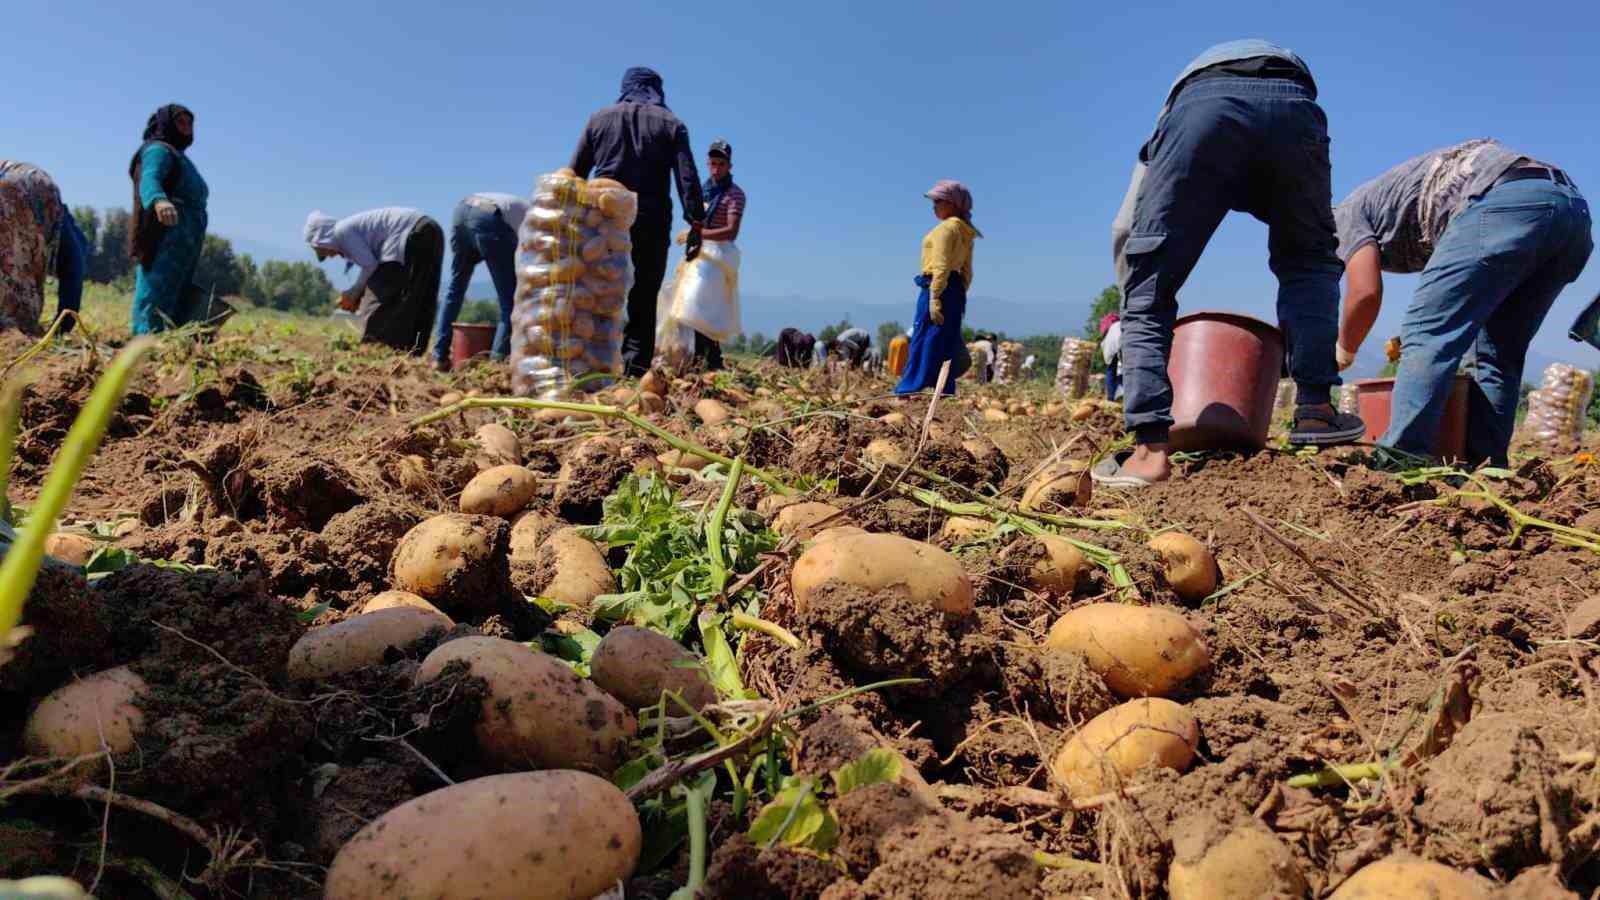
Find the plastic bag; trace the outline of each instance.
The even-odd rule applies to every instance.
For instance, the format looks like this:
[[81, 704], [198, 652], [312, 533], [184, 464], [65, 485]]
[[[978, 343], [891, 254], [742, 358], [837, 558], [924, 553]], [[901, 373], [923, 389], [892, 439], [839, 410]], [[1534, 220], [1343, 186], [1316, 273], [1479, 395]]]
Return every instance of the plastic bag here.
[[[633, 283], [630, 230], [637, 213], [637, 196], [609, 178], [587, 182], [569, 174], [555, 173], [538, 178], [529, 210], [520, 230], [516, 263], [517, 287], [512, 316], [512, 386], [516, 394], [551, 399], [561, 396], [580, 376], [596, 372], [618, 374], [622, 371], [621, 346], [627, 295]], [[607, 379], [585, 383], [586, 390], [599, 390]]]
[[741, 257], [734, 242], [706, 241], [694, 260], [680, 261], [671, 278], [664, 281], [657, 300], [657, 360], [669, 369], [681, 370], [692, 362], [696, 332], [718, 342], [729, 340], [741, 332], [738, 292], [738, 273]]

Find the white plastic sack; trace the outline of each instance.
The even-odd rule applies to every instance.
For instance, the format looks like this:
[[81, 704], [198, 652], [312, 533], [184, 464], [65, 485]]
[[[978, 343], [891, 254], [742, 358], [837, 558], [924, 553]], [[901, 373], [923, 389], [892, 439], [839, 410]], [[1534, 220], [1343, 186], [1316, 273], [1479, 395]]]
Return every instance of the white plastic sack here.
[[[740, 252], [734, 242], [706, 241], [696, 259], [679, 263], [671, 279], [664, 284], [658, 299], [658, 341], [665, 343], [671, 331], [684, 327], [717, 342], [729, 340], [741, 332], [738, 286]], [[693, 340], [690, 334], [689, 345], [692, 351]]]

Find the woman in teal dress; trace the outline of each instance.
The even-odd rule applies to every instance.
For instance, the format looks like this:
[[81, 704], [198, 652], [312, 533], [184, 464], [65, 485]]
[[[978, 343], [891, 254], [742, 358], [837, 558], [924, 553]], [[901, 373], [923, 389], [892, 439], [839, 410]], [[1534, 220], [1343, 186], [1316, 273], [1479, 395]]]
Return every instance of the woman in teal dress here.
[[151, 115], [144, 133], [144, 142], [129, 165], [134, 192], [134, 207], [129, 235], [129, 254], [137, 264], [136, 291], [131, 313], [131, 330], [134, 335], [158, 332], [207, 318], [208, 297], [192, 284], [208, 222], [207, 208], [208, 186], [184, 151], [194, 142], [194, 115], [182, 105], [169, 104]]

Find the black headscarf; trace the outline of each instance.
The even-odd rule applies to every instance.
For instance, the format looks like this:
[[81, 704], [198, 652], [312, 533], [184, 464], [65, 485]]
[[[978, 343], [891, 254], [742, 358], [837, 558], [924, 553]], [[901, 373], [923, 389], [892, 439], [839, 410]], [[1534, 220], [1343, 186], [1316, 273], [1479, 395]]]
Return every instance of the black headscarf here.
[[153, 143], [165, 144], [178, 153], [186, 149], [193, 143], [192, 129], [189, 135], [180, 134], [177, 123], [179, 118], [187, 114], [193, 122], [193, 112], [179, 104], [169, 104], [160, 108], [150, 116], [143, 134], [143, 141], [130, 162], [129, 172], [133, 187], [133, 197], [128, 249], [129, 257], [148, 269], [153, 264], [164, 229], [152, 214], [144, 210], [140, 199], [141, 161], [144, 150]]
[[660, 74], [647, 67], [633, 67], [626, 70], [622, 79], [620, 96], [618, 102], [633, 102], [666, 108], [663, 84]]

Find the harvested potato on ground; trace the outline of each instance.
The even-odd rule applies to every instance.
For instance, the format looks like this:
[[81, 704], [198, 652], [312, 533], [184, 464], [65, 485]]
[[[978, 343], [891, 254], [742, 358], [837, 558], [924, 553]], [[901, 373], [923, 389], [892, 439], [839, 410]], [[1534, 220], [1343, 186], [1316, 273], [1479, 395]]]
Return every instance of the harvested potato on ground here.
[[783, 507], [773, 520], [773, 529], [781, 535], [801, 541], [811, 540], [819, 531], [831, 526], [848, 524], [848, 519], [840, 514], [841, 510], [829, 504], [808, 501], [790, 504]]
[[517, 574], [518, 586], [523, 592], [551, 599], [582, 610], [589, 610], [596, 596], [616, 592], [618, 585], [601, 548], [575, 528], [561, 527], [552, 532], [540, 543], [524, 576], [524, 567], [519, 564]]
[[641, 391], [633, 404], [639, 413], [648, 415], [665, 412], [667, 406], [666, 401], [661, 395], [647, 391]]
[[480, 447], [479, 464], [481, 468], [488, 469], [502, 465], [520, 465], [522, 461], [519, 439], [511, 429], [499, 423], [487, 423], [476, 430], [475, 438]]
[[509, 546], [511, 558], [531, 560], [536, 558], [539, 550], [548, 535], [561, 525], [554, 517], [537, 510], [526, 510], [513, 519]]
[[1002, 409], [994, 408], [988, 408], [983, 411], [983, 419], [988, 422], [995, 423], [1001, 423], [1009, 421], [1012, 416]]
[[1006, 406], [1006, 412], [1013, 416], [1025, 416], [1030, 415], [1032, 411], [1030, 406], [1024, 402], [1018, 401], [1014, 401]]
[[836, 525], [818, 531], [812, 538], [812, 543], [819, 543], [847, 536], [860, 535], [869, 533], [864, 529], [853, 525]]
[[289, 678], [300, 680], [320, 679], [382, 663], [389, 648], [401, 648], [423, 637], [432, 629], [449, 629], [453, 622], [442, 614], [415, 608], [398, 607], [361, 614], [337, 623], [308, 630], [291, 648], [286, 668]]
[[396, 587], [419, 595], [448, 612], [459, 610], [497, 611], [509, 589], [508, 555], [510, 526], [502, 519], [493, 517], [446, 514], [428, 519], [411, 529], [398, 543], [390, 567], [391, 580]]
[[59, 876], [31, 876], [18, 880], [0, 879], [0, 897], [9, 900], [95, 900], [84, 889], [81, 884], [71, 879]]
[[424, 659], [414, 679], [420, 685], [436, 679], [448, 664], [459, 659], [469, 664], [471, 675], [485, 680], [488, 689], [475, 730], [479, 749], [486, 759], [503, 769], [570, 768], [606, 773], [614, 769], [625, 746], [638, 727], [635, 718], [622, 704], [559, 660], [514, 641], [477, 635], [443, 643]]
[[911, 420], [903, 413], [897, 411], [884, 414], [877, 419], [886, 425], [893, 427], [897, 427], [905, 425]]
[[758, 501], [755, 512], [763, 518], [770, 520], [785, 507], [802, 501], [798, 498], [777, 493], [772, 493], [764, 496]]
[[1085, 463], [1077, 460], [1069, 460], [1050, 464], [1028, 483], [1021, 501], [1022, 509], [1048, 512], [1052, 512], [1062, 509], [1087, 506], [1092, 496], [1092, 481]]
[[1091, 418], [1100, 410], [1098, 405], [1094, 400], [1088, 399], [1080, 401], [1072, 410], [1070, 419], [1074, 422], [1081, 422]]
[[464, 399], [464, 395], [458, 391], [447, 391], [439, 397], [437, 402], [440, 407], [446, 407], [460, 402]]
[[363, 614], [377, 612], [385, 609], [402, 608], [418, 609], [437, 614], [449, 621], [449, 617], [424, 598], [409, 591], [395, 590], [387, 590], [372, 596], [365, 601], [359, 611]]
[[1199, 739], [1198, 722], [1186, 708], [1169, 700], [1149, 698], [1130, 701], [1105, 712], [1086, 723], [1058, 752], [1052, 763], [1052, 777], [1075, 798], [1084, 798], [1119, 789], [1141, 770], [1152, 765], [1184, 771], [1194, 757]]
[[1081, 655], [1119, 697], [1167, 696], [1210, 666], [1209, 650], [1184, 616], [1171, 610], [1120, 603], [1097, 603], [1069, 610], [1053, 624], [1044, 642], [1047, 647], [1071, 650]]
[[697, 402], [693, 408], [695, 414], [705, 425], [714, 426], [725, 422], [731, 418], [731, 413], [724, 404], [717, 400], [708, 397]]
[[144, 717], [136, 702], [148, 689], [144, 680], [125, 665], [99, 672], [57, 688], [42, 699], [27, 720], [23, 734], [23, 745], [29, 755], [47, 757], [68, 757], [99, 752], [103, 744], [114, 753], [124, 753], [134, 749], [136, 737], [144, 727]]
[[855, 535], [848, 534], [817, 541], [797, 561], [792, 571], [791, 582], [797, 606], [804, 608], [812, 591], [828, 581], [841, 581], [870, 592], [899, 588], [938, 611], [959, 615], [971, 615], [974, 608], [974, 593], [971, 581], [954, 556], [934, 546], [896, 535], [864, 533]]
[[[614, 627], [597, 646], [591, 657], [591, 673], [595, 683], [634, 710], [657, 704], [666, 690], [678, 691], [686, 703], [697, 709], [716, 701], [716, 694], [694, 654], [677, 642], [655, 631], [625, 625]], [[682, 709], [669, 703], [669, 715], [681, 715]]]
[[652, 369], [644, 374], [639, 381], [639, 386], [642, 391], [665, 397], [669, 391], [670, 385], [668, 379], [658, 371]]
[[656, 456], [656, 460], [663, 466], [686, 469], [698, 471], [703, 469], [711, 462], [704, 457], [697, 454], [685, 452], [681, 450], [674, 449], [660, 453]]
[[482, 471], [467, 484], [460, 497], [460, 512], [470, 515], [497, 516], [508, 519], [525, 509], [537, 491], [537, 482], [533, 472], [520, 465], [501, 465]]
[[1076, 546], [1060, 536], [1047, 534], [1025, 538], [1014, 543], [1005, 551], [1006, 561], [1031, 558], [1025, 576], [1027, 584], [1032, 589], [1066, 595], [1073, 592], [1088, 569], [1086, 559]]
[[594, 418], [593, 414], [585, 411], [574, 411], [547, 408], [538, 410], [534, 415], [536, 421], [546, 424], [559, 424], [570, 419], [574, 422], [588, 421]]
[[631, 875], [638, 861], [642, 836], [636, 811], [625, 795], [609, 782], [585, 772], [553, 770], [479, 777], [427, 793], [390, 810], [358, 831], [340, 850], [328, 871], [323, 896], [327, 900], [387, 900], [402, 897], [454, 900], [590, 900]]
[[84, 566], [100, 546], [92, 539], [83, 535], [56, 531], [45, 539], [44, 552], [48, 555], [64, 562], [80, 566]]
[[1289, 848], [1258, 821], [1252, 818], [1241, 819], [1231, 825], [1219, 822], [1212, 813], [1196, 813], [1181, 818], [1173, 825], [1172, 836], [1174, 855], [1168, 878], [1168, 890], [1172, 900], [1261, 900], [1305, 897], [1310, 889]]
[[393, 480], [405, 492], [415, 497], [425, 497], [436, 488], [427, 460], [420, 455], [410, 454], [402, 457], [396, 461], [392, 474]]
[[863, 455], [869, 464], [876, 467], [888, 466], [903, 467], [910, 461], [909, 453], [897, 443], [887, 439], [879, 438], [871, 441], [863, 451]]
[[1329, 900], [1476, 900], [1489, 900], [1493, 895], [1491, 888], [1484, 880], [1441, 864], [1403, 853], [1396, 853], [1367, 865], [1344, 882], [1329, 896]]
[[953, 516], [946, 520], [939, 533], [939, 539], [949, 542], [963, 542], [981, 539], [994, 530], [996, 524], [986, 519], [969, 517]]
[[1216, 590], [1218, 582], [1216, 561], [1208, 548], [1191, 536], [1178, 532], [1165, 532], [1149, 540], [1148, 546], [1162, 556], [1165, 578], [1170, 587], [1184, 599], [1193, 601], [1202, 599]]

